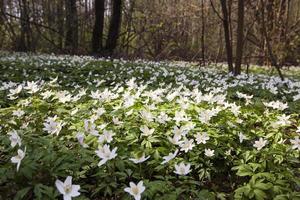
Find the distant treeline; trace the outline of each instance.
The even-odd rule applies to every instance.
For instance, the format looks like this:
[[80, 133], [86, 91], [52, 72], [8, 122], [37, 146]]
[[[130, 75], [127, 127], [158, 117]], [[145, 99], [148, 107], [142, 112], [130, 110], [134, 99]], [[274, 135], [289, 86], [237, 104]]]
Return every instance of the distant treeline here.
[[0, 0], [0, 48], [4, 50], [31, 52], [51, 52], [63, 54], [91, 54], [99, 56], [109, 56], [131, 58], [144, 58], [158, 60], [166, 59], [198, 61], [204, 63], [208, 61], [219, 62], [227, 61], [229, 65], [229, 71], [239, 74], [241, 64], [251, 63], [269, 65], [280, 67], [284, 65], [298, 65], [300, 61], [300, 0], [294, 0]]

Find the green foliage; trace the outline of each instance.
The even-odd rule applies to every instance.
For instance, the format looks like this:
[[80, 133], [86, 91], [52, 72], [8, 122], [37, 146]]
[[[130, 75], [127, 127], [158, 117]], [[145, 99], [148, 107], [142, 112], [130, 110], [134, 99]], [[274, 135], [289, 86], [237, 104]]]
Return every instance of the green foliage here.
[[[33, 199], [61, 199], [61, 194], [54, 185], [56, 180], [65, 180], [67, 176], [73, 176], [73, 184], [80, 185], [80, 196], [75, 199], [128, 199], [132, 198], [124, 190], [132, 182], [137, 183], [142, 180], [146, 189], [142, 194], [142, 199], [213, 199], [278, 199], [299, 199], [300, 182], [299, 177], [299, 151], [292, 141], [296, 144], [297, 131], [300, 125], [298, 105], [300, 100], [294, 100], [299, 88], [298, 83], [291, 81], [289, 86], [282, 85], [274, 79], [266, 76], [242, 76], [235, 79], [221, 72], [176, 66], [166, 63], [155, 63], [96, 60], [88, 58], [34, 56], [32, 57], [8, 57], [0, 59], [4, 71], [9, 73], [0, 73], [0, 126], [0, 199], [28, 200]], [[103, 165], [98, 166], [100, 158], [95, 151], [102, 148], [106, 143], [111, 149], [117, 148], [115, 158], [107, 160]], [[179, 131], [182, 142], [191, 141], [194, 146], [184, 151], [184, 146], [176, 145], [169, 141]], [[190, 171], [185, 175], [175, 174], [175, 165], [181, 163], [190, 164]], [[16, 156], [19, 148], [26, 153], [17, 172], [16, 163], [11, 163], [11, 158]], [[12, 146], [11, 134], [15, 129], [22, 143]], [[161, 164], [165, 157], [179, 149], [179, 153], [167, 163]], [[145, 161], [135, 164], [131, 159], [140, 158], [145, 155]], [[12, 96], [13, 90], [22, 84], [22, 91]], [[144, 126], [155, 131], [148, 135], [142, 131]], [[208, 138], [201, 142], [199, 138], [205, 133]], [[83, 134], [84, 140], [80, 142], [78, 133]], [[114, 133], [109, 143], [107, 134]], [[29, 87], [33, 80], [37, 88]], [[55, 124], [49, 129], [49, 121]], [[242, 97], [237, 92], [248, 95]], [[211, 156], [208, 150], [213, 151]]]

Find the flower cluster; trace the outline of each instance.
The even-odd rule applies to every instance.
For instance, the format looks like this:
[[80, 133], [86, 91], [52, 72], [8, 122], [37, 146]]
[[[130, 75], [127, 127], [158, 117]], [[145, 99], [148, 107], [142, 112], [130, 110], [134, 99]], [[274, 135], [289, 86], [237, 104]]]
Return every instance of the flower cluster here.
[[[1, 126], [0, 145], [6, 165], [0, 167], [0, 172], [7, 172], [0, 179], [1, 184], [16, 186], [6, 190], [15, 193], [17, 189], [24, 193], [28, 190], [35, 197], [41, 194], [50, 197], [62, 194], [65, 200], [69, 200], [80, 195], [88, 199], [107, 198], [122, 198], [129, 194], [136, 200], [144, 198], [151, 199], [195, 199], [199, 198], [212, 199], [219, 197], [241, 199], [250, 199], [262, 195], [261, 199], [279, 198], [283, 195], [297, 195], [298, 172], [295, 166], [299, 165], [300, 143], [300, 128], [299, 111], [300, 81], [287, 79], [283, 84], [279, 78], [262, 75], [244, 74], [234, 78], [230, 75], [211, 69], [196, 69], [186, 64], [160, 63], [139, 60], [133, 63], [122, 60], [96, 60], [90, 57], [49, 56], [40, 55], [22, 59], [12, 56], [0, 57], [0, 62], [9, 73], [1, 74], [0, 79], [0, 121]], [[17, 170], [10, 170], [12, 164], [17, 166]], [[22, 77], [22, 82], [17, 82], [15, 77]], [[72, 185], [72, 176], [75, 181], [77, 185]], [[64, 182], [59, 180], [66, 177]], [[253, 193], [252, 197], [246, 196]]]

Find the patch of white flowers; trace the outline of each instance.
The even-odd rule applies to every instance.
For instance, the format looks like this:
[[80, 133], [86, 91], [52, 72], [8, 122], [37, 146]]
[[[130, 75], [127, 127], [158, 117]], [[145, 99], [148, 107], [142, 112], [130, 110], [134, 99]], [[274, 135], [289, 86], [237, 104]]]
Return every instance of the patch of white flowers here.
[[[60, 87], [62, 79], [57, 77], [49, 82], [39, 81], [27, 81], [19, 83], [0, 81], [0, 90], [6, 91], [6, 98], [11, 101], [18, 100], [25, 92], [29, 99], [19, 101], [19, 108], [13, 108], [11, 115], [13, 119], [6, 123], [16, 125], [16, 120], [24, 120], [19, 128], [26, 129], [37, 121], [28, 122], [31, 114], [27, 108], [32, 102], [32, 97], [53, 104], [65, 105], [67, 111], [54, 115], [55, 111], [47, 110], [42, 122], [42, 131], [59, 138], [62, 130], [73, 131], [69, 136], [69, 140], [75, 139], [81, 147], [92, 151], [97, 160], [99, 167], [104, 167], [107, 162], [114, 159], [127, 159], [133, 164], [148, 163], [155, 159], [160, 159], [160, 164], [174, 166], [174, 173], [182, 176], [189, 175], [194, 164], [182, 159], [187, 157], [182, 156], [200, 149], [208, 160], [213, 159], [219, 155], [218, 144], [218, 138], [227, 133], [222, 132], [222, 124], [233, 136], [233, 140], [238, 141], [240, 145], [248, 145], [255, 150], [260, 151], [269, 146], [273, 141], [262, 135], [257, 136], [253, 127], [254, 132], [239, 129], [251, 118], [252, 113], [244, 109], [255, 105], [255, 93], [249, 94], [237, 91], [234, 95], [239, 101], [233, 102], [227, 95], [228, 90], [238, 86], [248, 86], [269, 91], [272, 95], [279, 93], [277, 85], [281, 83], [276, 77], [245, 75], [243, 74], [232, 82], [230, 76], [217, 74], [213, 71], [205, 69], [201, 79], [196, 79], [199, 71], [192, 68], [185, 70], [175, 67], [169, 69], [157, 63], [152, 63], [154, 67], [146, 67], [151, 73], [151, 78], [144, 80], [138, 77], [118, 81], [118, 75], [112, 74], [89, 74], [90, 79], [86, 80], [88, 85], [93, 85], [93, 88], [82, 86], [75, 82], [68, 83], [74, 88], [69, 91]], [[135, 141], [143, 140], [154, 143], [153, 149], [158, 148], [157, 142], [164, 142], [169, 148], [163, 154], [156, 157], [147, 151], [134, 157], [128, 157], [133, 153], [128, 151], [126, 156], [117, 154], [119, 138], [128, 136], [130, 133], [134, 133], [135, 144], [142, 145]], [[263, 102], [264, 116], [270, 124], [269, 129], [278, 129], [290, 126], [294, 123], [293, 115], [283, 114], [289, 107], [286, 101], [278, 101]], [[11, 128], [8, 134], [11, 149], [18, 147], [17, 153], [11, 158], [11, 162], [17, 165], [18, 172], [26, 153], [26, 148], [21, 147], [23, 142], [21, 138], [22, 132]], [[80, 185], [72, 185], [72, 177], [68, 176], [64, 182], [56, 180], [55, 185], [65, 200], [69, 200], [80, 195]], [[130, 194], [136, 200], [140, 200], [146, 188], [142, 180], [136, 184], [132, 182], [123, 190]], [[287, 144], [284, 139], [288, 139], [291, 150], [300, 151], [299, 127], [297, 127], [296, 136], [291, 137], [283, 136], [278, 144]], [[295, 101], [300, 100], [300, 82], [286, 80], [286, 84]], [[122, 65], [126, 61], [118, 61], [121, 65], [119, 72], [133, 76], [135, 72], [143, 71], [145, 67], [139, 66], [129, 71]], [[80, 68], [84, 68], [85, 64], [93, 60], [90, 56], [81, 59], [77, 58]], [[80, 103], [81, 98], [92, 102], [94, 109], [86, 109]], [[158, 80], [160, 76], [174, 78], [174, 83], [167, 84]], [[235, 149], [229, 148], [225, 152], [225, 156], [230, 156]], [[130, 130], [124, 129], [133, 117], [135, 121], [130, 126]], [[226, 120], [215, 126], [215, 121], [219, 117]], [[71, 123], [76, 120], [80, 121], [80, 125]], [[66, 66], [73, 67], [67, 61]], [[160, 85], [156, 88], [152, 88], [153, 85]], [[105, 84], [111, 87], [101, 87]]]

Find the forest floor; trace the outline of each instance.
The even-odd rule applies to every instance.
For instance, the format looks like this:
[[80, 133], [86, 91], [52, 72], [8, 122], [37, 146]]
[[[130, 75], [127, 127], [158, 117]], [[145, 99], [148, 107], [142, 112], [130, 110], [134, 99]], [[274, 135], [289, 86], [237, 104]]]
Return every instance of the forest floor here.
[[[250, 73], [234, 77], [224, 72], [227, 65], [216, 64], [200, 67], [184, 62], [155, 62], [139, 60], [134, 61], [95, 59], [90, 57], [42, 55], [8, 54], [3, 53], [0, 58], [0, 199], [56, 199], [61, 195], [66, 196], [67, 192], [58, 185], [58, 180], [64, 180], [69, 176], [73, 177], [73, 183], [80, 186], [80, 199], [130, 199], [131, 194], [136, 200], [140, 194], [143, 199], [294, 199], [300, 199], [300, 163], [299, 159], [300, 145], [300, 69], [293, 67], [283, 71], [286, 77], [283, 83], [274, 71], [266, 67], [250, 66]], [[73, 187], [72, 194], [79, 195]]]

